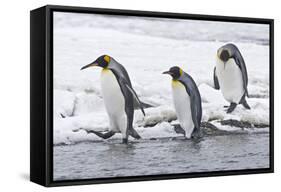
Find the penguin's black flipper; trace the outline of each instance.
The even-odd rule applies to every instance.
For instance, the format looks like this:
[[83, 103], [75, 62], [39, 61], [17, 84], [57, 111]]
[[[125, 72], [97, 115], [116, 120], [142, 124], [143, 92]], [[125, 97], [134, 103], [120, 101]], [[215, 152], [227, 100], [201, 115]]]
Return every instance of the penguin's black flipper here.
[[241, 71], [242, 75], [243, 82], [243, 86], [245, 91], [246, 96], [249, 97], [247, 86], [248, 82], [248, 78], [246, 66], [243, 58], [240, 52], [236, 54], [238, 54], [239, 55], [235, 57], [235, 61], [236, 63], [239, 67]]
[[242, 105], [245, 107], [243, 108], [250, 109], [251, 109], [246, 100], [245, 99], [242, 103]]
[[229, 47], [231, 51], [232, 49], [234, 53], [233, 57], [235, 61], [236, 65], [237, 64], [241, 71], [242, 75], [243, 82], [243, 86], [245, 91], [246, 96], [249, 97], [247, 86], [248, 84], [248, 76], [245, 62], [242, 55], [237, 46], [231, 43], [228, 44], [223, 47]]
[[218, 79], [216, 73], [216, 67], [214, 67], [214, 72], [213, 76], [214, 82], [214, 88], [218, 90], [220, 89], [220, 87]]
[[[117, 70], [113, 68], [111, 68], [111, 70], [115, 76], [118, 82], [123, 94], [126, 100], [126, 93], [130, 92], [133, 96], [137, 102], [144, 116], [145, 116], [145, 113], [143, 108], [142, 103], [139, 99], [136, 93], [133, 89], [131, 85], [131, 83], [128, 77], [126, 78], [124, 76], [120, 76], [118, 73], [118, 70]], [[134, 109], [134, 100], [132, 100], [132, 103], [130, 103]], [[121, 69], [126, 70], [122, 68], [124, 67], [120, 68]], [[125, 74], [127, 74], [126, 72]]]
[[[145, 114], [142, 103], [139, 99], [135, 91], [133, 90], [131, 82], [128, 74], [126, 70], [122, 65], [112, 58], [111, 59], [111, 64], [109, 67], [112, 71], [116, 77], [121, 88], [122, 89], [126, 88], [125, 89], [129, 90], [129, 93], [130, 91], [133, 96], [134, 94], [133, 106], [134, 108], [134, 103], [137, 103], [145, 117]], [[124, 95], [124, 90], [122, 90], [122, 91]]]
[[134, 94], [134, 97], [136, 100], [144, 116], [145, 116], [145, 113], [143, 108], [142, 103], [139, 99], [136, 93], [133, 89], [134, 88], [132, 88], [127, 84], [125, 84], [127, 89], [132, 93], [133, 96]]
[[132, 128], [129, 130], [129, 136], [130, 134], [133, 138], [137, 139], [141, 139], [141, 137], [134, 128], [130, 127]]
[[190, 103], [192, 119], [195, 127], [195, 129], [200, 129], [200, 127], [202, 116], [202, 107], [201, 96], [197, 86], [191, 76], [190, 76], [186, 73], [185, 73], [180, 77], [179, 81], [185, 86], [187, 93], [190, 97]]
[[[151, 104], [146, 103], [142, 101], [141, 102], [141, 106], [144, 108], [147, 108], [156, 107]], [[137, 103], [137, 102], [136, 101], [136, 103]]]
[[196, 101], [195, 99], [195, 95], [193, 94], [192, 93], [190, 97], [191, 99], [191, 104], [190, 102], [191, 108], [192, 118], [195, 128], [194, 127], [194, 132], [195, 132], [199, 131], [200, 127], [201, 120], [201, 116], [199, 119], [198, 114], [200, 113], [199, 110], [200, 110], [196, 104], [195, 101]]
[[247, 102], [245, 96], [246, 96], [244, 93], [243, 97], [242, 97], [240, 102], [238, 102], [244, 106], [244, 108], [249, 109], [251, 109], [248, 103]]
[[250, 109], [251, 109], [248, 103], [247, 102], [245, 96], [246, 98], [246, 92], [242, 97], [239, 103], [240, 104], [241, 104], [245, 107], [243, 108]]

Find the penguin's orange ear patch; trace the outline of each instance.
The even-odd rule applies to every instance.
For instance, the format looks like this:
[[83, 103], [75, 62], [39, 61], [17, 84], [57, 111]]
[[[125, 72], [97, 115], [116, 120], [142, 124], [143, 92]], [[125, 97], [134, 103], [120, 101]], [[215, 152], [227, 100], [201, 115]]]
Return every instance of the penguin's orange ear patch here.
[[110, 57], [107, 55], [106, 56], [105, 54], [104, 59], [108, 64], [110, 61]]

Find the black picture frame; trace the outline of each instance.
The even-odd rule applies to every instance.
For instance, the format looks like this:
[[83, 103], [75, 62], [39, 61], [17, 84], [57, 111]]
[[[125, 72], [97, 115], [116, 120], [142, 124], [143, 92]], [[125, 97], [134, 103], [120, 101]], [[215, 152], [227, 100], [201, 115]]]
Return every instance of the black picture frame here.
[[[203, 177], [250, 174], [265, 173], [274, 173], [274, 80], [274, 19], [269, 19], [221, 16], [188, 14], [178, 13], [155, 12], [128, 10], [107, 9], [83, 7], [74, 7], [66, 6], [48, 5], [34, 10], [30, 11], [30, 73], [30, 127], [30, 180], [41, 185], [48, 186], [78, 185], [85, 184], [110, 183], [120, 182], [139, 181], [169, 179]], [[87, 179], [75, 180], [53, 181], [53, 129], [52, 125], [53, 121], [53, 11], [80, 13], [91, 13], [113, 15], [120, 15], [146, 17], [171, 18], [195, 20], [214, 21], [266, 24], [270, 25], [270, 151], [270, 167], [262, 169], [235, 170], [231, 171], [217, 171], [211, 172], [189, 173], [160, 175], [146, 176], [121, 177], [113, 178]]]

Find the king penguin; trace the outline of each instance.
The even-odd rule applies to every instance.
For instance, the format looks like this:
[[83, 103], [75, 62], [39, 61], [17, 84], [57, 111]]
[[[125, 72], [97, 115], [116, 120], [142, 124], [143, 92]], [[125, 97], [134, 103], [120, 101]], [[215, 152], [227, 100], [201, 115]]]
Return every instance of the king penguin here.
[[185, 138], [197, 137], [199, 133], [202, 115], [202, 110], [201, 97], [198, 89], [196, 84], [190, 75], [184, 72], [181, 68], [175, 66], [166, 71], [162, 74], [168, 74], [172, 76], [172, 91], [173, 99], [177, 117], [181, 126], [185, 132]]
[[247, 88], [248, 82], [248, 76], [246, 66], [243, 58], [237, 46], [230, 43], [225, 45], [218, 49], [217, 54], [217, 60], [216, 65], [214, 69], [214, 81], [215, 89], [221, 89], [223, 96], [230, 104], [227, 110], [227, 113], [230, 113], [236, 108], [237, 104], [241, 104], [247, 109], [251, 109], [246, 100], [246, 96], [249, 97]]
[[133, 126], [134, 110], [134, 102], [137, 102], [144, 116], [145, 113], [141, 103], [135, 91], [133, 90], [129, 76], [125, 68], [112, 57], [106, 55], [102, 55], [93, 62], [81, 68], [81, 70], [91, 67], [98, 66], [103, 68], [101, 74], [101, 89], [104, 102], [107, 113], [109, 117], [109, 122], [110, 126], [108, 132], [104, 133], [93, 131], [92, 132], [104, 139], [110, 138], [112, 136], [116, 133], [122, 133], [122, 142], [127, 144], [129, 135], [137, 139], [141, 138], [138, 133], [134, 130]]

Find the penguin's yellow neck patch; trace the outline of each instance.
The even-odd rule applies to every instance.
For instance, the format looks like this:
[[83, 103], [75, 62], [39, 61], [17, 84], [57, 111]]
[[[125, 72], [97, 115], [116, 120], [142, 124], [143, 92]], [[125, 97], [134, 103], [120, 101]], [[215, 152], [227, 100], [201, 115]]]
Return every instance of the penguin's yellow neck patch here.
[[172, 80], [172, 87], [181, 87], [183, 85], [179, 82], [181, 81], [176, 80]]
[[111, 71], [107, 68], [103, 68], [102, 71], [102, 73], [109, 73]]

